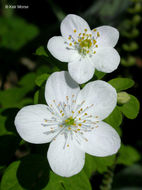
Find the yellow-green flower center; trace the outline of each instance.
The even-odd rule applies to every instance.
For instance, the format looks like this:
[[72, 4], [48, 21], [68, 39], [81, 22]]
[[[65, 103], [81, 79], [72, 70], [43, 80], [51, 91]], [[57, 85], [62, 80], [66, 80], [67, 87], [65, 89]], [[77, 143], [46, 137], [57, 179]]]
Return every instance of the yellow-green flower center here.
[[66, 126], [76, 125], [75, 124], [75, 119], [74, 121], [73, 117], [70, 117], [68, 118], [64, 121]]
[[88, 48], [89, 49], [92, 45], [92, 43], [90, 39], [86, 39], [80, 42], [81, 49], [82, 48]]

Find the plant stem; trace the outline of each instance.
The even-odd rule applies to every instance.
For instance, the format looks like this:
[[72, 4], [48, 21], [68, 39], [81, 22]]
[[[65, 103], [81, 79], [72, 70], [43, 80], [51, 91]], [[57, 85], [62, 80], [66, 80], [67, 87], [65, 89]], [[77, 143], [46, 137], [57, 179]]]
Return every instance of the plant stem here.
[[116, 155], [114, 162], [112, 166], [108, 168], [108, 170], [104, 175], [102, 182], [102, 184], [100, 186], [100, 190], [111, 190], [113, 180], [114, 172], [115, 169], [117, 164], [117, 159], [118, 155]]

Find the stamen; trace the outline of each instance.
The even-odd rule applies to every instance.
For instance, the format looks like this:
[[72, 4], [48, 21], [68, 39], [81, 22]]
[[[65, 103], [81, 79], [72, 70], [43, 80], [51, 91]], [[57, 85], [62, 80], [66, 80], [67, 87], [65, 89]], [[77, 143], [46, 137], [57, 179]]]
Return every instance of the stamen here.
[[97, 37], [100, 37], [100, 33], [98, 31], [97, 33]]

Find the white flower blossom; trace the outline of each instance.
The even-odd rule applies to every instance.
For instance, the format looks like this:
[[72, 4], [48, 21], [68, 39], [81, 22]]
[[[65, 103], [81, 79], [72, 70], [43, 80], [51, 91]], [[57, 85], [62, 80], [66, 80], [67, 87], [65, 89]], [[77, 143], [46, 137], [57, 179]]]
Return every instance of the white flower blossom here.
[[15, 119], [15, 125], [18, 132], [23, 139], [31, 143], [39, 144], [51, 142], [48, 150], [47, 157], [52, 170], [58, 175], [68, 177], [77, 174], [83, 168], [85, 160], [85, 153], [101, 157], [108, 156], [116, 153], [120, 146], [120, 138], [116, 131], [108, 124], [102, 121], [104, 119], [112, 112], [116, 105], [117, 99], [117, 94], [115, 89], [108, 83], [100, 80], [86, 84], [84, 88], [80, 90], [79, 86], [70, 76], [67, 71], [53, 73], [48, 79], [46, 83], [45, 94], [45, 98], [48, 105], [39, 104], [26, 106], [19, 111]]
[[119, 34], [118, 30], [110, 26], [104, 26], [98, 27], [92, 30], [90, 28], [86, 21], [79, 16], [71, 14], [68, 14], [63, 20], [60, 28], [62, 36], [57, 36], [53, 37], [49, 40], [47, 45], [48, 49], [53, 56], [59, 60], [63, 62], [69, 62], [68, 67], [69, 72], [71, 76], [77, 83], [81, 84], [86, 82], [92, 78], [95, 70], [95, 68], [100, 71], [107, 73], [114, 71], [118, 66], [120, 61], [120, 57], [118, 53], [114, 48], [119, 38]]

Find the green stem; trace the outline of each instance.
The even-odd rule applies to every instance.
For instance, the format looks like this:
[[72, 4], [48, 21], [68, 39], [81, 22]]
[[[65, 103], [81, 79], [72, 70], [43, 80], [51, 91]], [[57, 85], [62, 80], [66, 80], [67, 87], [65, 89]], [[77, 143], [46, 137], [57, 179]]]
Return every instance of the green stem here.
[[100, 186], [100, 190], [111, 190], [112, 186], [113, 179], [114, 173], [114, 171], [116, 167], [117, 163], [117, 159], [118, 155], [116, 155], [114, 162], [112, 166], [108, 168], [108, 170], [104, 175], [102, 182], [102, 184]]

